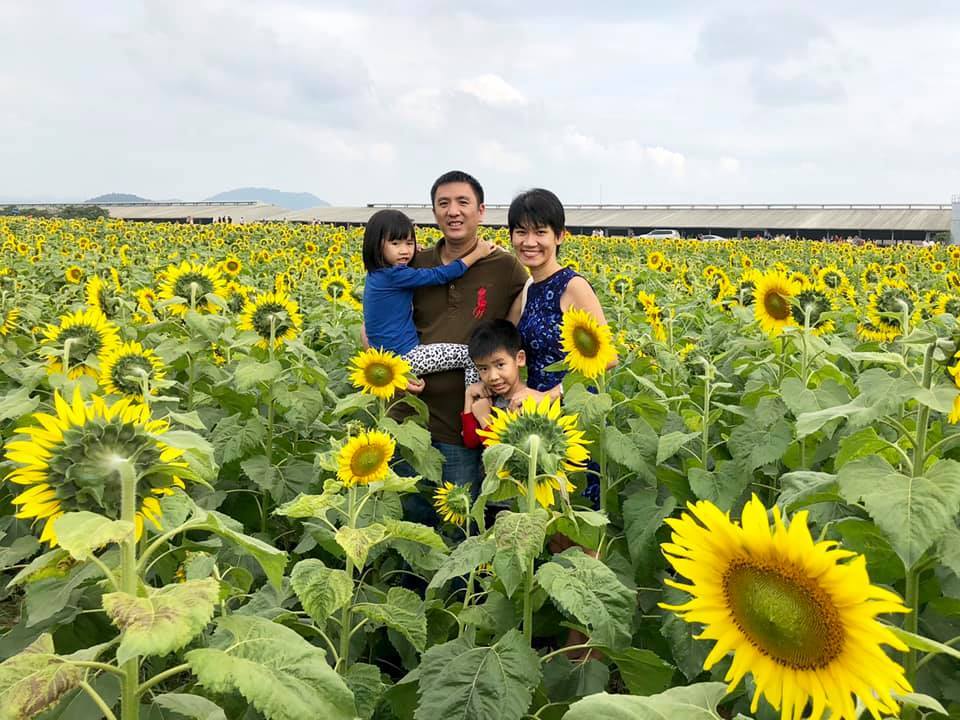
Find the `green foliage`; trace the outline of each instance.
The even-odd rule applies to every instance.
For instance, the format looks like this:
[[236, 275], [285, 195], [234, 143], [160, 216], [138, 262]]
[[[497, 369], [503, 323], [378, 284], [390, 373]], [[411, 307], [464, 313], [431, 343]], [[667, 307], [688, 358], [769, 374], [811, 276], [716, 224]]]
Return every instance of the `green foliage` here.
[[55, 653], [52, 637], [48, 634], [43, 634], [23, 651], [0, 664], [0, 720], [16, 720], [33, 717], [43, 710], [56, 704], [65, 695], [78, 686], [84, 675], [82, 668], [70, 664]]
[[545, 511], [539, 510], [534, 513], [524, 513], [502, 512], [497, 516], [493, 529], [493, 536], [496, 546], [496, 552], [493, 559], [494, 572], [503, 584], [509, 597], [515, 593], [529, 565], [540, 552], [544, 544], [547, 524], [549, 517]]
[[603, 693], [593, 695], [576, 702], [564, 716], [564, 720], [662, 720], [666, 718], [682, 718], [686, 720], [722, 720], [715, 707], [727, 690], [723, 683], [703, 683], [696, 685], [673, 688], [657, 695], [646, 697], [633, 697]]
[[326, 567], [320, 560], [306, 559], [299, 562], [293, 567], [290, 577], [292, 587], [303, 607], [313, 620], [321, 626], [334, 612], [349, 604], [353, 593], [353, 580], [345, 571]]

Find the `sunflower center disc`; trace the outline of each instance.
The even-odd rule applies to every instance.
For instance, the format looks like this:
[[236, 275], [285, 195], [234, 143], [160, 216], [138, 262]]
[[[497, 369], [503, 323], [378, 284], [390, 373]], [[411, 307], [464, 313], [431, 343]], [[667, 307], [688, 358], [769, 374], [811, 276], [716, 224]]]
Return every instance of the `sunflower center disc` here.
[[778, 320], [784, 320], [790, 315], [790, 306], [786, 297], [776, 292], [771, 292], [766, 294], [763, 301], [764, 307], [769, 315]]
[[368, 446], [356, 451], [350, 461], [351, 470], [354, 475], [358, 477], [364, 477], [372, 473], [381, 466], [384, 460], [384, 455], [380, 447]]
[[599, 343], [596, 337], [586, 328], [579, 327], [574, 330], [573, 335], [574, 343], [581, 354], [586, 357], [591, 358], [595, 357], [599, 351]]
[[391, 368], [383, 364], [376, 363], [368, 366], [365, 370], [365, 377], [369, 384], [375, 387], [384, 387], [390, 384], [393, 380], [393, 372]]
[[823, 668], [839, 655], [842, 649], [844, 634], [841, 619], [829, 596], [810, 579], [795, 573], [788, 569], [739, 560], [733, 562], [724, 577], [724, 590], [736, 624], [761, 652], [789, 666], [799, 669]]

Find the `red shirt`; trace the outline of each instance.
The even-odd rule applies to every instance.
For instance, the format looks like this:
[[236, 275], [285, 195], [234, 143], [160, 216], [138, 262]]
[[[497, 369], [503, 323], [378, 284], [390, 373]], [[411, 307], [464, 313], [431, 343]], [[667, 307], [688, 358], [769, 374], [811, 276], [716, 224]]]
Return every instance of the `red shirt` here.
[[467, 413], [461, 412], [462, 429], [461, 434], [464, 446], [470, 449], [478, 448], [482, 446], [485, 438], [481, 438], [476, 431], [480, 429], [477, 417], [471, 412]]

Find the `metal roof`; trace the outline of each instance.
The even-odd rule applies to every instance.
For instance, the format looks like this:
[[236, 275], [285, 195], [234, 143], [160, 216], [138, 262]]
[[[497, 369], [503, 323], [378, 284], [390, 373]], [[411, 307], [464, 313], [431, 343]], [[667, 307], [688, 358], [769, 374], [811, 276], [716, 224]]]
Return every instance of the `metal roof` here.
[[247, 222], [253, 221], [270, 220], [288, 211], [284, 208], [270, 204], [255, 202], [207, 203], [181, 202], [183, 203], [136, 203], [100, 204], [114, 218], [136, 220], [172, 220], [190, 217], [197, 219], [208, 219], [225, 216], [230, 216], [234, 222], [239, 222], [241, 217]]

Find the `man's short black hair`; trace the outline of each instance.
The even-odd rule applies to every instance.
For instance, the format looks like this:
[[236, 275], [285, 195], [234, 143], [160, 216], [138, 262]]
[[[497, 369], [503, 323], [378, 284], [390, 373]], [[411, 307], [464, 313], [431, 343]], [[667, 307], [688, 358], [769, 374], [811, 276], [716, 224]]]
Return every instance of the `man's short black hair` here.
[[[363, 243], [362, 254], [365, 269], [369, 272], [383, 268], [387, 266], [383, 258], [382, 248], [384, 240], [415, 238], [415, 232], [413, 224], [409, 217], [400, 211], [392, 209], [382, 209], [373, 214], [368, 221], [365, 228]], [[416, 253], [416, 246], [414, 246], [414, 257]]]
[[430, 191], [431, 207], [435, 206], [435, 199], [438, 188], [442, 185], [453, 183], [468, 183], [473, 190], [477, 200], [478, 205], [484, 204], [484, 192], [482, 187], [478, 180], [471, 175], [463, 171], [457, 170], [453, 170], [442, 174], [433, 184]]
[[498, 351], [502, 350], [514, 357], [523, 349], [520, 335], [515, 325], [508, 320], [498, 319], [480, 324], [473, 332], [468, 342], [468, 352], [471, 359], [475, 361], [489, 357]]
[[535, 188], [524, 192], [513, 199], [509, 208], [507, 219], [509, 232], [513, 232], [516, 228], [521, 227], [532, 229], [543, 227], [550, 227], [558, 237], [565, 230], [565, 214], [563, 206], [558, 197], [551, 191], [540, 188]]

